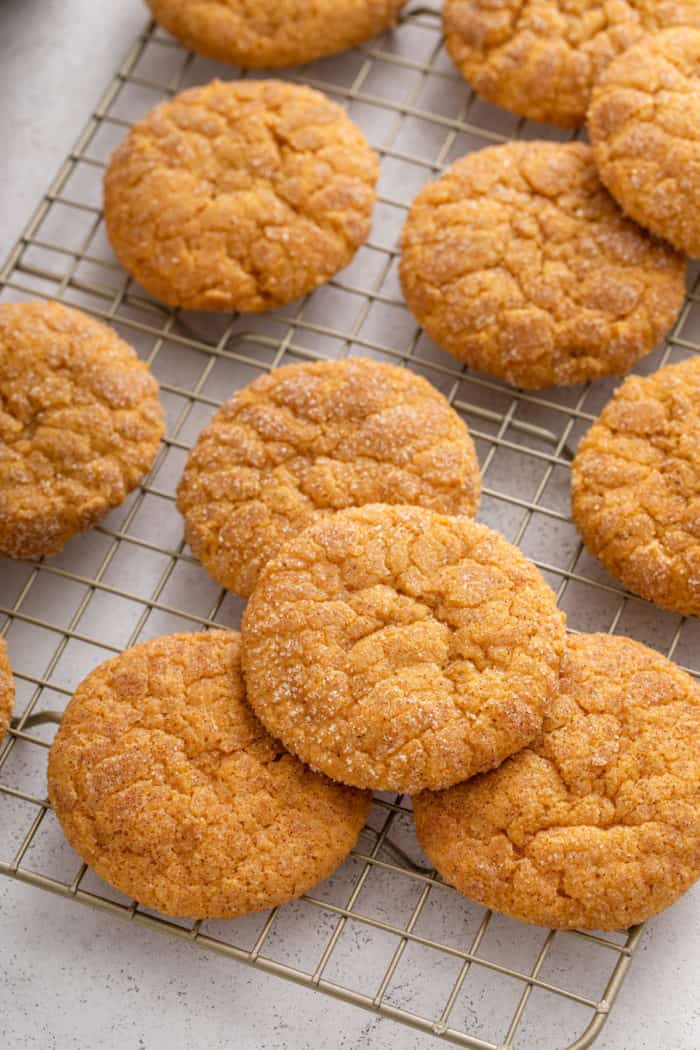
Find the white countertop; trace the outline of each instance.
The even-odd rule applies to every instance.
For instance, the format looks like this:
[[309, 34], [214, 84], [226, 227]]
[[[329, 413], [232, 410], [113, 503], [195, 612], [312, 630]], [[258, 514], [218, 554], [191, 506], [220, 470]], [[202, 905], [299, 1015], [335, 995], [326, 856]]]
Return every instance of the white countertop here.
[[[333, 1050], [340, 1048], [435, 1050], [444, 1043], [336, 1001], [35, 889], [0, 877], [0, 1033], [7, 1048], [145, 1050], [181, 1047]], [[140, 0], [0, 0], [0, 256], [5, 257], [48, 183], [77, 136], [103, 88], [146, 18]], [[700, 887], [649, 927], [612, 1016], [597, 1045], [606, 1050], [696, 1050], [700, 1044]]]

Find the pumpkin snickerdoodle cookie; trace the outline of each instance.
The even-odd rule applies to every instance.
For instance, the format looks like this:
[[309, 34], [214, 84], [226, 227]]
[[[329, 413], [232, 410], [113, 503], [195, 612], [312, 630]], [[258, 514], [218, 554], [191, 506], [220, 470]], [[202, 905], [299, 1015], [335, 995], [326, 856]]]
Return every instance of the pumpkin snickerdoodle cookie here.
[[81, 312], [53, 302], [0, 303], [0, 555], [21, 558], [57, 553], [75, 533], [90, 527], [121, 503], [149, 470], [163, 434], [163, 413], [158, 396], [158, 385], [148, 368], [115, 332]]
[[672, 29], [647, 38], [616, 60], [608, 69], [595, 89], [589, 115], [589, 130], [595, 158], [603, 181], [628, 215], [690, 256], [700, 256], [700, 27], [698, 23], [698, 29]]
[[573, 518], [589, 550], [631, 590], [664, 609], [700, 616], [700, 355], [675, 365], [667, 366], [645, 378], [630, 376], [620, 387], [582, 441], [573, 462], [572, 489]]
[[408, 370], [360, 358], [285, 366], [259, 378], [227, 401], [201, 435], [190, 456], [178, 490], [178, 506], [184, 516], [186, 538], [196, 556], [222, 585], [246, 597], [251, 593], [260, 570], [285, 542], [323, 514], [340, 509], [374, 502], [416, 504], [446, 513], [475, 515], [480, 489], [479, 469], [474, 446], [465, 423], [428, 381]]
[[635, 641], [609, 635], [581, 635], [567, 639], [558, 693], [548, 707], [541, 739], [491, 772], [441, 793], [424, 792], [413, 800], [419, 841], [445, 880], [473, 900], [526, 922], [555, 928], [620, 929], [641, 922], [674, 902], [700, 875], [700, 686], [669, 660]]
[[14, 682], [7, 652], [7, 646], [4, 638], [0, 636], [0, 743], [3, 739], [9, 728], [14, 700]]
[[267, 728], [305, 761], [338, 780], [361, 787], [407, 792], [445, 787], [499, 764], [504, 758], [531, 742], [541, 730], [544, 707], [556, 688], [564, 637], [564, 623], [553, 594], [534, 566], [499, 534], [464, 517], [451, 517], [416, 507], [377, 505], [343, 511], [322, 519], [287, 543], [263, 571], [244, 615], [243, 656], [248, 698]]
[[700, 26], [700, 0], [510, 0], [444, 0], [444, 27], [447, 49], [459, 69], [479, 95], [525, 117], [569, 127], [583, 125], [594, 84], [609, 62], [648, 33], [672, 26]]
[[260, 311], [290, 303], [324, 283], [349, 262], [369, 234], [379, 162], [360, 131], [340, 106], [313, 89], [277, 81], [212, 82], [182, 93], [161, 104], [133, 128], [111, 159], [104, 180], [105, 223], [114, 251], [127, 270], [154, 296], [173, 306], [216, 311]]
[[626, 218], [600, 181], [589, 146], [534, 141], [511, 143], [470, 153], [417, 195], [402, 234], [401, 281], [409, 308], [434, 342], [468, 364], [522, 387], [540, 388], [555, 384], [571, 384], [624, 372], [652, 348], [673, 322], [684, 301], [686, 260]]
[[155, 19], [186, 46], [216, 59], [246, 68], [272, 68], [301, 64], [351, 48], [394, 26], [406, 0], [316, 0], [311, 4], [306, 0], [146, 0]]
[[102, 878], [141, 903], [171, 915], [226, 918], [270, 908], [300, 895], [330, 874], [352, 849], [369, 812], [370, 796], [331, 782], [303, 766], [267, 734], [246, 703], [240, 668], [240, 641], [237, 632], [216, 631], [206, 634], [181, 634], [150, 640], [97, 667], [80, 685], [68, 707], [49, 755], [49, 797], [70, 843]]

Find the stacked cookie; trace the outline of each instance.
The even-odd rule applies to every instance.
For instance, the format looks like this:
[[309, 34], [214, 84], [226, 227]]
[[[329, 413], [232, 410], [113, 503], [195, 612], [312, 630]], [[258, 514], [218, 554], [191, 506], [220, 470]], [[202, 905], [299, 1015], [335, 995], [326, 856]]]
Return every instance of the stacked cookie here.
[[[50, 752], [50, 800], [71, 844], [102, 877], [142, 903], [173, 915], [228, 917], [272, 907], [302, 894], [333, 871], [353, 847], [369, 812], [371, 789], [412, 794], [419, 840], [444, 878], [477, 901], [532, 923], [611, 929], [639, 922], [676, 900], [700, 874], [700, 688], [659, 654], [621, 637], [567, 636], [554, 594], [531, 563], [500, 535], [474, 522], [481, 487], [476, 454], [467, 428], [442, 395], [413, 373], [364, 359], [277, 368], [226, 402], [198, 439], [177, 491], [187, 542], [214, 579], [249, 600], [241, 629], [151, 639], [96, 668], [76, 690]], [[448, 0], [444, 10], [448, 49], [479, 92], [531, 116], [578, 126], [589, 104], [592, 149], [580, 143], [515, 143], [469, 155], [418, 196], [403, 232], [401, 278], [408, 305], [429, 334], [459, 359], [519, 386], [538, 388], [622, 374], [653, 347], [675, 319], [683, 300], [685, 252], [697, 251], [697, 102], [700, 33], [685, 28], [643, 37], [669, 21], [700, 27], [697, 3], [670, 4], [663, 19], [646, 4], [620, 4], [619, 21], [598, 25], [600, 4], [571, 15], [556, 3], [493, 4]], [[342, 109], [314, 90], [266, 80], [207, 84], [165, 102], [134, 127], [111, 160], [105, 179], [105, 221], [114, 250], [131, 274], [159, 300], [189, 309], [258, 311], [286, 305], [334, 277], [369, 236], [379, 161]], [[113, 332], [57, 304], [0, 306], [1, 435], [9, 451], [0, 464], [0, 552], [18, 558], [50, 554], [121, 502], [151, 467], [164, 428], [154, 378]], [[627, 584], [667, 609], [700, 612], [700, 371], [690, 362], [624, 384], [583, 443], [574, 466], [574, 516], [589, 545]], [[402, 1], [248, 5], [149, 1], [156, 18], [185, 42], [213, 56], [252, 67], [300, 63], [351, 46], [394, 23]], [[4, 646], [0, 646], [0, 734], [6, 731], [13, 689]]]
[[551, 0], [493, 3], [488, 0], [446, 0], [443, 16], [447, 49], [475, 92], [526, 117], [578, 128], [587, 119], [592, 148], [579, 143], [520, 142], [474, 152], [452, 166], [441, 179], [425, 188], [415, 201], [402, 236], [401, 279], [408, 306], [436, 343], [468, 364], [522, 387], [537, 388], [623, 374], [668, 331], [683, 303], [685, 254], [700, 255], [700, 4], [695, 0], [664, 4], [620, 3], [610, 8], [590, 0], [572, 6]]
[[[597, 2], [569, 5], [542, 0], [494, 5], [483, 0], [447, 0], [443, 14], [447, 49], [477, 93], [526, 117], [578, 128], [587, 120], [591, 143], [517, 142], [468, 154], [416, 197], [402, 235], [401, 282], [408, 306], [435, 343], [469, 365], [518, 386], [536, 389], [622, 375], [657, 344], [673, 323], [684, 301], [685, 254], [700, 255], [700, 4], [695, 0], [668, 4], [622, 3], [604, 11]], [[700, 530], [698, 526], [700, 455], [697, 428], [697, 366], [693, 360], [661, 371], [644, 381], [629, 379], [585, 440], [573, 466], [573, 517], [588, 547], [625, 585], [663, 608], [694, 615], [700, 608]]]
[[[470, 153], [416, 197], [402, 233], [400, 278], [407, 305], [430, 337], [462, 362], [520, 387], [535, 389], [622, 375], [653, 349], [673, 324], [684, 302], [687, 253], [700, 251], [700, 137], [700, 5], [694, 0], [669, 5], [621, 4], [610, 18], [593, 2], [574, 12], [553, 2], [500, 5], [498, 11], [481, 0], [449, 0], [444, 9], [446, 47], [480, 94], [526, 116], [578, 127], [588, 114], [592, 144], [521, 141]], [[236, 81], [196, 87], [159, 106], [134, 128], [111, 160], [105, 179], [105, 221], [116, 255], [147, 290], [171, 305], [194, 309], [259, 311], [290, 303], [328, 280], [350, 261], [369, 233], [379, 160], [341, 108], [313, 90], [275, 81]], [[322, 11], [302, 11], [285, 50], [270, 27], [288, 28], [291, 10], [254, 13], [237, 5], [152, 3], [156, 18], [193, 47], [248, 66], [307, 60], [322, 53], [316, 31]], [[339, 36], [321, 34], [334, 51], [390, 24], [401, 4], [369, 5], [353, 0]], [[695, 537], [679, 557], [693, 597], [671, 607], [692, 613], [700, 599]], [[589, 501], [577, 499], [576, 521], [594, 553], [602, 549]], [[692, 504], [700, 477], [700, 466], [693, 460], [675, 495]], [[250, 542], [264, 545], [269, 521], [258, 530], [258, 515], [271, 512], [247, 509]], [[197, 550], [218, 525], [211, 520], [191, 526], [188, 538]], [[617, 555], [602, 558], [625, 582], [640, 574]], [[225, 576], [214, 568], [216, 578], [249, 594], [251, 582]], [[662, 585], [636, 586], [644, 596], [661, 594]], [[207, 565], [218, 557], [213, 549], [202, 554]], [[295, 33], [305, 25], [306, 51]], [[648, 574], [661, 563], [654, 554]]]
[[568, 640], [554, 594], [524, 556], [495, 532], [472, 521], [479, 494], [478, 470], [469, 433], [446, 401], [421, 378], [367, 359], [283, 367], [241, 391], [217, 414], [194, 448], [179, 488], [179, 503], [194, 550], [218, 579], [250, 597], [240, 637], [234, 632], [182, 635], [147, 642], [98, 667], [77, 690], [50, 752], [49, 795], [70, 842], [96, 871], [124, 892], [166, 913], [226, 917], [273, 906], [301, 894], [332, 871], [352, 848], [368, 813], [371, 789], [413, 794], [419, 839], [442, 875], [470, 897], [522, 919], [562, 927], [615, 928], [639, 921], [674, 901], [700, 875], [700, 690], [690, 677], [656, 653], [620, 637], [582, 636]]
[[[237, 632], [209, 632], [150, 640], [97, 668], [76, 690], [50, 752], [49, 796], [69, 840], [100, 875], [141, 902], [171, 914], [228, 917], [272, 907], [303, 893], [335, 868], [353, 846], [369, 812], [369, 792], [303, 765], [256, 717], [250, 682], [243, 683], [241, 645]], [[481, 484], [475, 450], [466, 426], [444, 398], [421, 377], [364, 359], [284, 367], [243, 390], [216, 415], [193, 451], [180, 487], [179, 501], [194, 550], [221, 582], [249, 595], [270, 560], [276, 562], [288, 547], [343, 516], [371, 502], [398, 535], [400, 507], [427, 528], [434, 519], [478, 529], [466, 519], [439, 514], [473, 515]], [[543, 685], [534, 696], [523, 696], [515, 716], [494, 714], [494, 727], [507, 751], [526, 737], [542, 706]], [[553, 598], [539, 597], [561, 634], [562, 629]], [[529, 568], [530, 584], [537, 593], [536, 571]], [[427, 692], [426, 715], [434, 701]]]

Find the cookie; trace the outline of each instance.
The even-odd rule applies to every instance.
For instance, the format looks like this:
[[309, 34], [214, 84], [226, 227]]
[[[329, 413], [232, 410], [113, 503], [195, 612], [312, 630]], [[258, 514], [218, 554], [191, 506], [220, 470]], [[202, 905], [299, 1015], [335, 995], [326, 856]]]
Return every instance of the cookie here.
[[224, 405], [201, 435], [190, 456], [178, 490], [178, 506], [185, 518], [186, 541], [214, 578], [225, 587], [248, 597], [262, 568], [286, 541], [327, 512], [374, 502], [415, 504], [446, 513], [475, 515], [480, 491], [480, 477], [476, 453], [465, 423], [431, 384], [411, 371], [365, 359], [354, 359], [285, 366], [259, 378]]
[[173, 306], [212, 311], [261, 311], [287, 304], [314, 290], [349, 263], [369, 234], [379, 168], [377, 156], [341, 107], [314, 90], [289, 83], [253, 80], [225, 83], [218, 81], [188, 90], [157, 106], [144, 120], [134, 126], [110, 160], [104, 182], [105, 224], [113, 249], [124, 266], [153, 296]]
[[82, 313], [56, 302], [0, 303], [0, 555], [24, 559], [58, 552], [73, 535], [95, 524], [124, 500], [150, 469], [163, 433], [163, 413], [158, 396], [158, 385], [148, 368], [114, 331]]
[[7, 652], [7, 646], [4, 638], [0, 635], [0, 743], [4, 739], [9, 729], [14, 699], [14, 683], [10, 664]]
[[614, 0], [604, 3], [592, 0], [497, 0], [445, 0], [443, 18], [447, 50], [460, 71], [479, 95], [524, 117], [572, 128], [583, 124], [594, 84], [611, 61], [647, 33], [675, 25], [700, 26], [700, 3], [696, 0]]
[[672, 29], [647, 38], [611, 64], [595, 89], [589, 115], [589, 134], [602, 180], [627, 214], [655, 234], [690, 256], [700, 256], [700, 20], [697, 29]]
[[626, 372], [640, 357], [649, 352], [674, 321], [684, 301], [685, 260], [627, 219], [599, 180], [590, 148], [582, 143], [530, 142], [511, 143], [468, 154], [417, 196], [402, 234], [401, 281], [409, 308], [434, 341], [462, 361], [518, 386], [537, 389], [555, 384], [571, 384]]
[[153, 17], [187, 47], [218, 60], [247, 68], [275, 68], [306, 63], [353, 47], [394, 26], [406, 0], [317, 0], [312, 5], [306, 0], [155, 0], [146, 0]]
[[567, 639], [558, 694], [550, 704], [539, 742], [507, 760], [496, 770], [440, 793], [423, 792], [412, 801], [420, 843], [443, 878], [467, 897], [517, 919], [545, 927], [614, 930], [640, 923], [670, 905], [700, 877], [700, 686], [661, 654], [626, 638], [604, 635], [581, 635]]
[[244, 615], [243, 660], [248, 699], [267, 728], [302, 759], [335, 779], [355, 786], [412, 793], [427, 787], [445, 787], [490, 768], [533, 740], [541, 729], [544, 706], [556, 688], [565, 628], [553, 594], [533, 565], [500, 535], [463, 517], [453, 517], [416, 507], [373, 505], [324, 517], [286, 544], [263, 571]]
[[145, 642], [100, 665], [79, 686], [64, 715], [49, 757], [49, 797], [70, 844], [103, 879], [141, 904], [177, 916], [228, 918], [270, 908], [299, 896], [330, 874], [352, 849], [369, 812], [370, 796], [332, 783], [304, 767], [267, 734], [247, 705], [240, 669], [240, 640], [237, 632], [219, 632], [173, 635]]
[[664, 609], [691, 615], [700, 615], [700, 355], [664, 368], [645, 378], [630, 376], [621, 386], [581, 442], [572, 467], [572, 516], [587, 547], [627, 588]]

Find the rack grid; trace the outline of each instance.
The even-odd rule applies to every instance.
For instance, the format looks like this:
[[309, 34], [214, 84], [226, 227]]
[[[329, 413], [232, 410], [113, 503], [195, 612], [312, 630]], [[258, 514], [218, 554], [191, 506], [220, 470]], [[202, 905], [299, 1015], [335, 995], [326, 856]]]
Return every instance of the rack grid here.
[[[397, 280], [397, 238], [408, 204], [421, 186], [468, 150], [516, 138], [569, 138], [566, 133], [517, 118], [477, 99], [454, 70], [442, 46], [439, 10], [412, 6], [396, 30], [357, 50], [284, 73], [285, 78], [318, 88], [345, 105], [383, 159], [373, 233], [352, 264], [325, 287], [289, 308], [261, 316], [204, 315], [165, 309], [131, 281], [114, 259], [104, 233], [100, 204], [104, 164], [131, 124], [159, 101], [192, 84], [245, 74], [189, 53], [151, 23], [146, 27], [110, 84], [0, 272], [0, 302], [46, 296], [80, 307], [114, 326], [151, 366], [160, 381], [168, 432], [145, 483], [99, 527], [73, 540], [59, 556], [34, 562], [0, 561], [0, 632], [7, 636], [17, 684], [15, 718], [0, 752], [0, 873], [163, 932], [412, 1026], [448, 1043], [483, 1050], [509, 1050], [532, 1045], [582, 1050], [595, 1040], [612, 1008], [644, 928], [618, 934], [547, 931], [513, 922], [466, 901], [439, 880], [416, 844], [408, 799], [379, 794], [358, 846], [336, 874], [301, 900], [263, 915], [227, 922], [184, 922], [166, 919], [117, 894], [83, 865], [65, 842], [46, 798], [46, 753], [76, 682], [101, 660], [143, 639], [171, 631], [238, 626], [243, 604], [210, 580], [185, 547], [173, 494], [188, 451], [211, 414], [235, 389], [282, 363], [360, 354], [401, 364], [431, 379], [469, 423], [479, 454], [485, 488], [479, 518], [521, 546], [556, 590], [572, 629], [621, 632], [656, 647], [700, 675], [700, 622], [660, 612], [623, 591], [583, 549], [569, 516], [569, 470], [576, 444], [609, 397], [615, 381], [527, 394], [467, 369], [430, 343], [404, 308]], [[699, 286], [692, 282], [685, 307], [666, 341], [637, 366], [643, 374], [700, 350]]]

